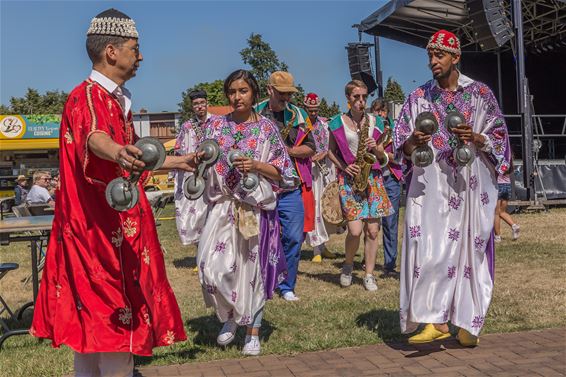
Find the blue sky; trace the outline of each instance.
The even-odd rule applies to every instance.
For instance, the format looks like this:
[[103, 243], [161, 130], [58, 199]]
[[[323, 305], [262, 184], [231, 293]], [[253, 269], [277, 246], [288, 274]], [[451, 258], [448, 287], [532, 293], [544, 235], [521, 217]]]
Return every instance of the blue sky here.
[[[11, 96], [23, 96], [29, 86], [43, 92], [54, 89], [69, 91], [89, 74], [91, 66], [84, 47], [86, 30], [92, 17], [104, 10], [113, 7], [123, 11], [135, 20], [140, 34], [140, 44], [144, 59], [136, 77], [125, 84], [133, 93], [133, 110], [137, 111], [143, 107], [151, 111], [177, 111], [182, 91], [198, 83], [223, 79], [233, 70], [245, 67], [238, 52], [246, 46], [246, 40], [251, 33], [259, 33], [269, 43], [306, 91], [313, 91], [345, 108], [343, 86], [350, 79], [345, 46], [350, 42], [358, 42], [358, 31], [351, 27], [382, 6], [386, 1], [35, 1], [0, 1], [0, 102], [7, 105]], [[381, 38], [383, 78], [393, 76], [407, 93], [429, 79], [426, 52], [421, 49]], [[372, 42], [374, 37], [363, 35], [361, 41]]]

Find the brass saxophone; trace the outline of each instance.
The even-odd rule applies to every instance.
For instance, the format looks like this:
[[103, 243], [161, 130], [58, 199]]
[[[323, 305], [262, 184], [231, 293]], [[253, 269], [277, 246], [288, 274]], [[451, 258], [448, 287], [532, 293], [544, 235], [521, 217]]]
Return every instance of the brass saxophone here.
[[294, 122], [296, 118], [296, 111], [291, 107], [289, 107], [290, 110], [292, 114], [290, 121], [280, 130], [281, 137], [284, 142], [286, 141], [290, 132], [293, 127]]
[[367, 139], [369, 136], [369, 124], [367, 114], [364, 114], [359, 134], [358, 147], [355, 164], [360, 167], [361, 170], [359, 174], [354, 177], [353, 189], [355, 192], [362, 193], [367, 189], [369, 176], [373, 164], [377, 163], [377, 157], [367, 151], [366, 144]]

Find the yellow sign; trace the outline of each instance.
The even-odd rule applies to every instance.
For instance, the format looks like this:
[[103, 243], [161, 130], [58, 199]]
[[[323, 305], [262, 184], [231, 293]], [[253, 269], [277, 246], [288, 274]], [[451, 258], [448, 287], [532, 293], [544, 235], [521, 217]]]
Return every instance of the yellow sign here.
[[7, 139], [19, 139], [23, 137], [26, 131], [26, 123], [23, 117], [16, 115], [0, 115], [0, 138]]

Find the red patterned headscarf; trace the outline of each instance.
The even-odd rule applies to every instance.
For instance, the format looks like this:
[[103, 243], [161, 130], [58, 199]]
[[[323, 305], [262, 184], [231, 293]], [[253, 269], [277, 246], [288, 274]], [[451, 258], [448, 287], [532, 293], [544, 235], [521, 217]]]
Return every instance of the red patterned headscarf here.
[[439, 30], [430, 38], [426, 48], [427, 50], [432, 49], [436, 49], [459, 55], [461, 55], [460, 42], [457, 36], [453, 33], [446, 30]]

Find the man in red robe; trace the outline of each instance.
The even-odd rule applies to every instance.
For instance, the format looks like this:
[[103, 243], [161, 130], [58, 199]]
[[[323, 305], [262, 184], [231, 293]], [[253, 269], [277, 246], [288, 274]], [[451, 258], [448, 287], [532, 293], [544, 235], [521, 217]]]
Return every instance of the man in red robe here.
[[[87, 52], [93, 63], [92, 75], [70, 93], [64, 108], [60, 131], [60, 188], [44, 270], [30, 333], [37, 337], [51, 339], [54, 348], [64, 344], [75, 351], [75, 372], [77, 376], [131, 376], [133, 372], [133, 354], [151, 356], [153, 347], [169, 345], [187, 339], [176, 299], [167, 279], [163, 256], [150, 206], [142, 187], [143, 175], [138, 186], [140, 192], [139, 203], [128, 211], [119, 212], [111, 208], [105, 200], [105, 186], [115, 178], [142, 171], [145, 164], [138, 159], [142, 152], [133, 145], [137, 139], [132, 122], [130, 93], [122, 85], [134, 75], [143, 58], [139, 50], [138, 35], [134, 21], [119, 11], [110, 9], [93, 18], [87, 34]], [[192, 154], [185, 156], [168, 156], [162, 168], [193, 171], [198, 159]]]

